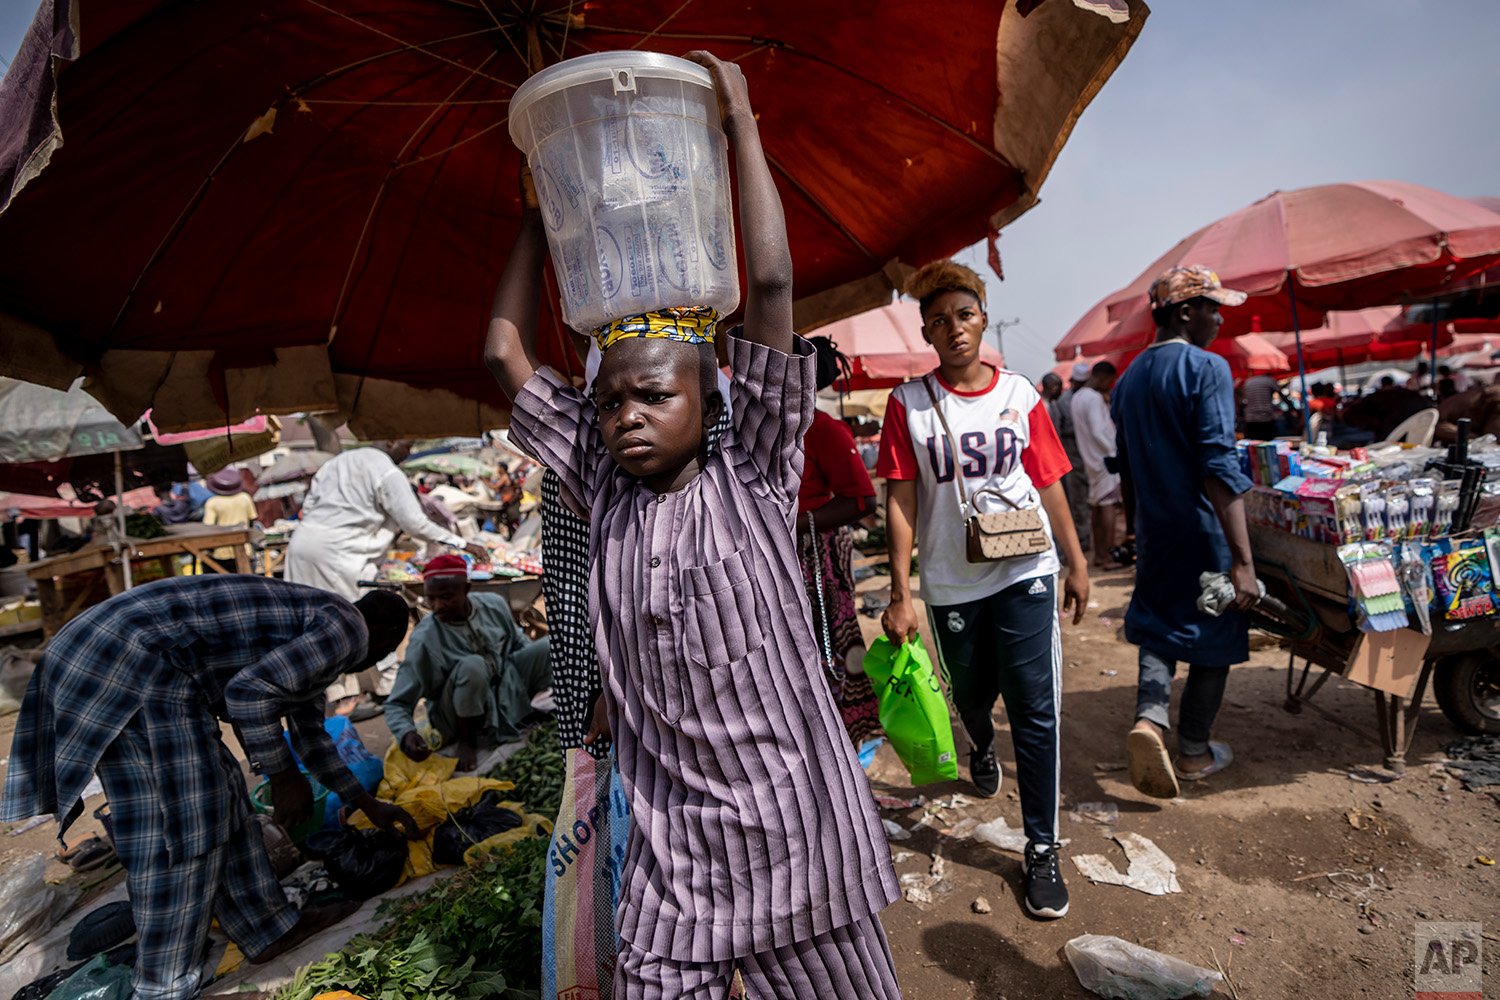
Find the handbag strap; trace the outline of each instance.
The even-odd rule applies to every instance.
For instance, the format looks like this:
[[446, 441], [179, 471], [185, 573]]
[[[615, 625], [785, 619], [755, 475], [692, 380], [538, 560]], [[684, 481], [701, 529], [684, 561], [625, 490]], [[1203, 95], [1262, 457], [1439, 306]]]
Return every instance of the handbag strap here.
[[[966, 508], [978, 513], [977, 504], [971, 503], [963, 484], [963, 477], [959, 464], [959, 452], [958, 443], [947, 421], [941, 405], [930, 382], [931, 374], [923, 376], [922, 381], [945, 432], [953, 452], [954, 470], [954, 480], [958, 490], [961, 504], [961, 515]], [[987, 493], [996, 496], [1016, 510], [1022, 510], [1021, 506], [997, 489], [987, 487], [977, 491], [973, 496], [976, 501], [980, 495]]]

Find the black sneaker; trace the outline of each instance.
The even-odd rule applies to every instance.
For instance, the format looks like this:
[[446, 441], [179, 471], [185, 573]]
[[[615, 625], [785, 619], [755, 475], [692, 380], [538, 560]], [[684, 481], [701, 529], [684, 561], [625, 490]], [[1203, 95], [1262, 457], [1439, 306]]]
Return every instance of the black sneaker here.
[[1047, 919], [1057, 919], [1066, 915], [1069, 905], [1068, 893], [1060, 872], [1056, 846], [1030, 843], [1027, 848], [1025, 856], [1025, 908], [1034, 916]]
[[984, 752], [975, 751], [970, 753], [969, 766], [971, 781], [979, 795], [986, 798], [994, 797], [999, 791], [1001, 780], [1001, 773], [992, 747]]

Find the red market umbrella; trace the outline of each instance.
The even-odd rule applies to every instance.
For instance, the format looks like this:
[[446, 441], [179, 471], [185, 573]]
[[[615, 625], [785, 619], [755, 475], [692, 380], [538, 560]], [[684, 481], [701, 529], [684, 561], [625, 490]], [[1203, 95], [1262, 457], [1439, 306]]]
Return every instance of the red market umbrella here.
[[[839, 387], [851, 390], [889, 388], [933, 370], [938, 364], [937, 353], [922, 339], [920, 307], [912, 301], [901, 301], [820, 327], [815, 331], [816, 335], [829, 337], [841, 351], [851, 359], [853, 372], [846, 386], [839, 382]], [[996, 349], [987, 343], [981, 346], [981, 359], [997, 367], [1003, 367], [1003, 359]]]
[[[491, 292], [516, 231], [518, 155], [506, 133], [509, 96], [536, 66], [591, 52], [639, 47], [674, 54], [706, 46], [744, 68], [786, 210], [802, 329], [885, 302], [907, 268], [974, 242], [1029, 208], [1076, 118], [1124, 57], [1148, 14], [1140, 0], [1108, 15], [1068, 2], [957, 0], [938, 15], [922, 4], [696, 4], [672, 0], [476, 3], [441, 0], [271, 0], [244, 4], [153, 0], [45, 0], [0, 92], [0, 371], [56, 385], [87, 370], [93, 392], [116, 412], [153, 410], [164, 430], [211, 428], [261, 412], [340, 411], [362, 437], [468, 434], [503, 423], [505, 401], [480, 362]], [[581, 368], [547, 291], [542, 358], [569, 372]]]
[[1148, 289], [1160, 272], [1177, 265], [1202, 264], [1215, 268], [1226, 286], [1248, 292], [1244, 305], [1225, 309], [1221, 336], [1232, 337], [1258, 328], [1295, 331], [1321, 325], [1326, 310], [1363, 308], [1441, 292], [1464, 278], [1500, 262], [1500, 210], [1417, 185], [1389, 180], [1326, 185], [1275, 193], [1188, 236], [1142, 272], [1131, 284], [1102, 300], [1056, 347], [1057, 358], [1142, 346], [1150, 340]]
[[[1396, 305], [1359, 310], [1330, 312], [1323, 327], [1301, 332], [1303, 366], [1308, 372], [1328, 367], [1357, 364], [1369, 361], [1395, 361], [1412, 359], [1430, 346], [1431, 332], [1429, 325], [1409, 325], [1403, 318], [1403, 310]], [[1265, 333], [1265, 339], [1285, 352], [1295, 361], [1297, 354], [1297, 335], [1293, 332]], [[1440, 333], [1440, 345], [1451, 340], [1451, 332]]]
[[[1236, 338], [1218, 338], [1209, 345], [1208, 350], [1222, 357], [1228, 362], [1233, 377], [1237, 382], [1253, 375], [1266, 374], [1277, 376], [1288, 375], [1296, 370], [1293, 358], [1268, 338], [1255, 333]], [[1065, 363], [1061, 362], [1052, 370], [1065, 379], [1070, 376], [1072, 365], [1079, 360], [1086, 361], [1091, 368], [1097, 361], [1106, 360], [1115, 365], [1121, 373], [1147, 349], [1136, 348], [1099, 357], [1077, 358]]]

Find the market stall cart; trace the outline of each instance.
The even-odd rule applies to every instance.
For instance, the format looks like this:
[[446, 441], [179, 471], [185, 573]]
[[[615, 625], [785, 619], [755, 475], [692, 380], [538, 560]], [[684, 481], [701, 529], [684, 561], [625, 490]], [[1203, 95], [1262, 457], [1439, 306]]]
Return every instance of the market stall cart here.
[[1285, 617], [1256, 612], [1257, 623], [1276, 633], [1289, 654], [1285, 709], [1295, 714], [1307, 707], [1335, 724], [1367, 736], [1369, 732], [1323, 709], [1312, 699], [1334, 675], [1373, 691], [1377, 722], [1375, 738], [1385, 752], [1385, 765], [1398, 775], [1404, 771], [1405, 759], [1429, 683], [1444, 714], [1463, 732], [1500, 734], [1500, 617], [1493, 616], [1460, 621], [1433, 620], [1431, 636], [1410, 627], [1389, 632], [1362, 632], [1351, 616], [1348, 576], [1333, 546], [1253, 523], [1249, 531], [1258, 574], [1270, 595], [1285, 604], [1292, 614]]

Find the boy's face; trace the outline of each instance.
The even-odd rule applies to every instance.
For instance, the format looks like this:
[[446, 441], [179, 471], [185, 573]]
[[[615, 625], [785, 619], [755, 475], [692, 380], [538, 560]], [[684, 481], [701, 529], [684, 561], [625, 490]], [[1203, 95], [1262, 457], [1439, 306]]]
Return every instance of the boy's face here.
[[943, 293], [933, 300], [923, 314], [923, 336], [934, 347], [942, 364], [951, 368], [966, 367], [978, 358], [987, 321], [986, 313], [974, 295], [965, 291], [956, 290]]
[[605, 446], [616, 462], [629, 474], [645, 480], [670, 480], [699, 455], [708, 418], [702, 397], [697, 346], [663, 339], [637, 338], [619, 341], [604, 354], [595, 385], [598, 419]]

